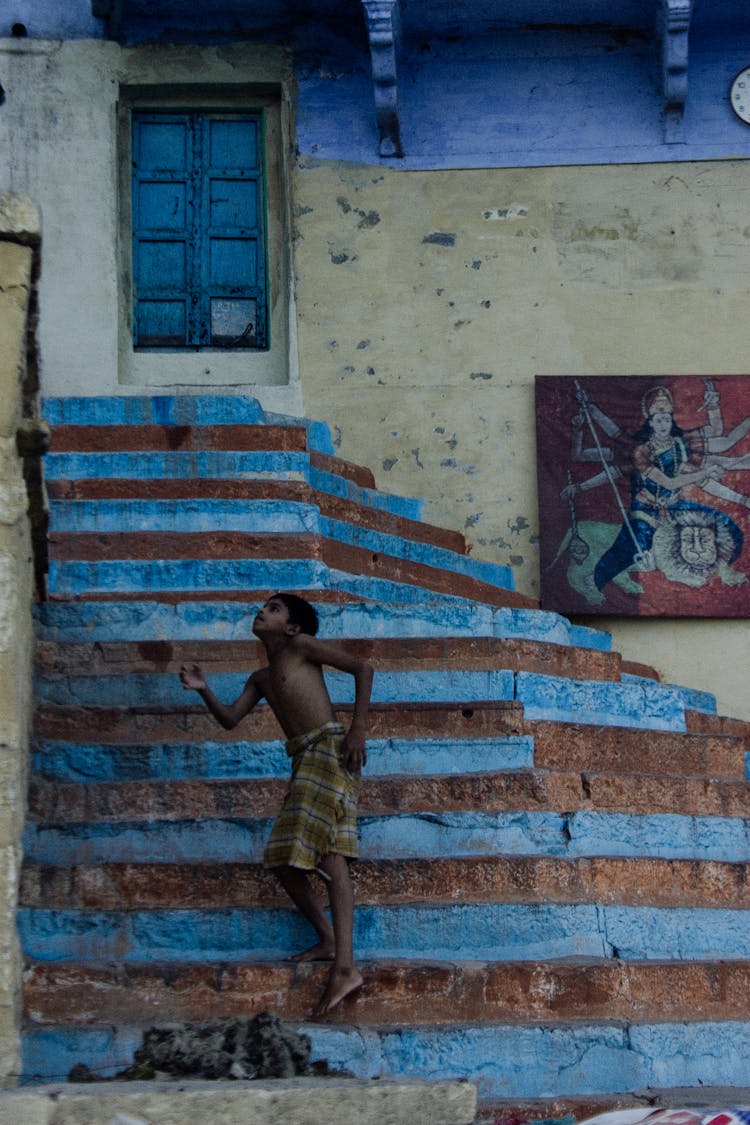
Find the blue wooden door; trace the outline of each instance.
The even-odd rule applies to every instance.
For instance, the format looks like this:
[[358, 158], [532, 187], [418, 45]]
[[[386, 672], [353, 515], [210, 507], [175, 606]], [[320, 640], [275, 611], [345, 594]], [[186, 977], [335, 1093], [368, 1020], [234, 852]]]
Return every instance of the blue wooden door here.
[[137, 112], [133, 114], [133, 246], [134, 336], [136, 348], [263, 348], [267, 346], [266, 283], [261, 114], [177, 113]]

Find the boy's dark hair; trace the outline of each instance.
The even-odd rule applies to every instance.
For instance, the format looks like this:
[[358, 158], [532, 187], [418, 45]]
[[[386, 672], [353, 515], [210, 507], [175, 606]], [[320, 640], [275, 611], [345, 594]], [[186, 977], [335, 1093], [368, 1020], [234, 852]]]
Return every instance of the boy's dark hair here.
[[319, 618], [316, 610], [306, 599], [296, 594], [285, 592], [280, 592], [273, 595], [275, 599], [280, 600], [287, 607], [289, 618], [289, 623], [300, 627], [300, 632], [314, 636], [317, 634], [319, 626]]

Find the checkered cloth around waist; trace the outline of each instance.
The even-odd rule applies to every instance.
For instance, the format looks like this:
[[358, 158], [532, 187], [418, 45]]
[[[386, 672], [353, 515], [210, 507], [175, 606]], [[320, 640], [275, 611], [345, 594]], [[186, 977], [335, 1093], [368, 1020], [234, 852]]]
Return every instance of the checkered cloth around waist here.
[[343, 735], [345, 731], [344, 727], [338, 722], [330, 721], [320, 727], [301, 735], [296, 736], [285, 743], [285, 748], [287, 756], [294, 759], [315, 746], [320, 739], [332, 735]]

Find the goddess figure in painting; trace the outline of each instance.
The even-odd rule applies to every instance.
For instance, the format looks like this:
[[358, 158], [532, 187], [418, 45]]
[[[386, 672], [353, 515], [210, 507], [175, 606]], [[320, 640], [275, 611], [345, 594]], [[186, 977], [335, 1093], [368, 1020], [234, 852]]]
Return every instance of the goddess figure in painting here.
[[[571, 502], [576, 495], [608, 482], [612, 486], [622, 517], [622, 526], [610, 546], [604, 550], [584, 584], [584, 591], [591, 602], [601, 602], [603, 588], [624, 571], [662, 569], [669, 579], [700, 586], [717, 570], [728, 585], [747, 580], [745, 575], [730, 568], [742, 550], [743, 536], [735, 521], [722, 512], [683, 495], [692, 486], [750, 509], [750, 496], [738, 492], [721, 482], [725, 471], [750, 470], [750, 452], [739, 456], [726, 455], [750, 430], [750, 416], [724, 436], [719, 394], [708, 379], [702, 408], [707, 412], [707, 425], [685, 430], [674, 419], [674, 397], [666, 386], [654, 386], [644, 394], [641, 404], [644, 423], [635, 434], [629, 435], [601, 410], [578, 385], [577, 394], [580, 409], [573, 420], [572, 442], [573, 461], [600, 461], [603, 471], [580, 483], [567, 485], [560, 497]], [[628, 472], [630, 479], [630, 503], [627, 511], [614, 482]], [[583, 448], [583, 423], [587, 424], [595, 443], [593, 447]], [[603, 448], [595, 426], [599, 427], [611, 444]]]

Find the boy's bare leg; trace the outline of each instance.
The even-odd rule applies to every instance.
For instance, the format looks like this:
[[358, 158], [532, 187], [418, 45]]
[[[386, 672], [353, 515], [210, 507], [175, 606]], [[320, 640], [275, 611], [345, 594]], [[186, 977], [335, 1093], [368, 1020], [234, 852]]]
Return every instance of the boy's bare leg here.
[[310, 1014], [314, 1017], [319, 1017], [327, 1014], [347, 996], [363, 984], [363, 978], [354, 965], [353, 948], [353, 918], [354, 898], [348, 863], [344, 856], [332, 853], [321, 859], [321, 867], [330, 879], [328, 888], [332, 915], [335, 949], [334, 963], [330, 971], [328, 982], [321, 998]]
[[319, 899], [313, 889], [309, 878], [303, 870], [289, 866], [281, 866], [275, 869], [280, 882], [299, 911], [311, 924], [318, 934], [320, 941], [307, 950], [288, 958], [289, 961], [300, 962], [318, 960], [334, 960], [335, 947], [334, 930]]

